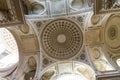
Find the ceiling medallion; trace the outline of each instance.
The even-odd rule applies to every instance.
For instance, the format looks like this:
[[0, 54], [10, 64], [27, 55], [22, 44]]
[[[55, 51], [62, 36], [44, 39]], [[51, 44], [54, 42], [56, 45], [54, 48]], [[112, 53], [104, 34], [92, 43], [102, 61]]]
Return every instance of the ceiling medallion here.
[[44, 28], [41, 35], [41, 43], [44, 50], [46, 54], [52, 58], [56, 59], [63, 60], [74, 57], [80, 50], [83, 44], [83, 34], [81, 28], [76, 23], [71, 20], [67, 19], [57, 19], [55, 20], [54, 20], [48, 23]]
[[113, 52], [116, 53], [120, 52], [120, 35], [119, 37], [120, 31], [120, 16], [118, 15], [112, 15], [108, 20], [106, 25], [105, 26], [104, 33], [103, 37], [104, 35], [104, 41], [105, 45], [108, 50]]
[[93, 15], [91, 18], [92, 25], [93, 23], [94, 25], [98, 23], [99, 23], [100, 19], [100, 16], [96, 15]]
[[21, 32], [24, 32], [22, 33], [27, 34], [29, 31], [29, 26], [26, 24], [23, 25], [19, 27]]
[[32, 55], [28, 60], [28, 64], [31, 69], [35, 70], [37, 65], [37, 63], [34, 57]]
[[101, 56], [100, 50], [98, 48], [94, 48], [92, 54], [93, 59], [99, 59]]

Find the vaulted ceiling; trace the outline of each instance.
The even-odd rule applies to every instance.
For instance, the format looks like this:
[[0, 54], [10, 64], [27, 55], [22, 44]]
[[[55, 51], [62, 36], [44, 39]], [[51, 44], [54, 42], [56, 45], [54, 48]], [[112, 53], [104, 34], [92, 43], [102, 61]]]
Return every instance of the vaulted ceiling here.
[[[120, 80], [119, 76], [120, 74], [119, 70], [120, 62], [120, 41], [119, 43], [120, 37], [120, 31], [119, 24], [120, 26], [119, 18], [120, 20], [119, 7], [120, 1], [118, 0], [113, 1], [109, 2], [109, 0], [101, 0], [103, 1], [95, 0], [96, 1], [90, 0], [1, 0], [0, 3], [0, 38], [0, 49], [2, 49], [1, 45], [2, 45], [4, 41], [7, 51], [12, 45], [11, 53], [18, 51], [14, 53], [19, 54], [19, 58], [15, 58], [16, 63], [12, 63], [10, 68], [8, 67], [0, 68], [0, 79], [5, 80], [58, 80], [67, 79], [73, 80], [77, 77], [83, 80]], [[0, 62], [3, 58], [8, 57], [4, 51], [0, 53]], [[14, 39], [10, 37], [13, 35]], [[9, 61], [9, 57], [6, 61]], [[8, 31], [8, 33], [3, 31]], [[13, 40], [16, 41], [17, 42], [13, 42]], [[71, 76], [71, 79], [69, 77], [67, 76]], [[18, 48], [15, 47], [18, 46]], [[11, 52], [6, 52], [9, 53]]]

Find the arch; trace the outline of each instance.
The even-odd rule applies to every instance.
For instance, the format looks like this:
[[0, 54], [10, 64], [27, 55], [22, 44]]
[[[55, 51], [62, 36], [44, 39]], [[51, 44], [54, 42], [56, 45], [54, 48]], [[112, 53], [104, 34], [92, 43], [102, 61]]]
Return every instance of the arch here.
[[11, 32], [8, 28], [0, 28], [0, 41], [1, 49], [4, 50], [0, 52], [1, 56], [1, 64], [3, 63], [3, 67], [2, 64], [0, 67], [0, 72], [1, 70], [0, 76], [4, 77], [4, 76], [8, 75], [15, 70], [18, 64], [19, 60], [19, 49], [17, 43], [17, 41], [13, 33], [12, 34], [12, 30]]
[[[92, 68], [88, 65], [84, 63], [75, 61], [66, 61], [62, 62], [58, 62], [51, 65], [46, 68], [42, 71], [40, 76], [41, 76], [40, 80], [60, 80], [65, 78], [69, 78], [65, 76], [73, 76], [71, 78], [74, 78], [75, 76], [79, 78], [78, 79], [82, 78], [82, 80], [95, 80], [95, 73]], [[74, 79], [70, 79], [72, 80]]]

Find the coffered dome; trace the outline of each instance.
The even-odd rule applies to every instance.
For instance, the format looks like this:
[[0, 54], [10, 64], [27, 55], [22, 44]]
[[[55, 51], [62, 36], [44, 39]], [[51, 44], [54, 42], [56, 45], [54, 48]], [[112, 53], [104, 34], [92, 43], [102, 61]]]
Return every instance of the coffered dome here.
[[58, 20], [54, 20], [48, 23], [44, 28], [41, 35], [41, 43], [44, 50], [47, 55], [55, 59], [60, 59], [58, 60], [62, 59], [63, 60], [74, 57], [77, 53], [78, 54], [83, 44], [83, 34], [81, 29], [78, 24], [77, 24], [71, 20], [67, 19], [56, 19]]

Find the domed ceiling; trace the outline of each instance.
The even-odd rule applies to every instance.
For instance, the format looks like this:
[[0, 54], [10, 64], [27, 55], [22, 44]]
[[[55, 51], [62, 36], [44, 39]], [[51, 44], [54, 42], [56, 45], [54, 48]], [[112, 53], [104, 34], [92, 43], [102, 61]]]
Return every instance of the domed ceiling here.
[[67, 19], [58, 19], [54, 20], [50, 22], [47, 24], [46, 25], [42, 32], [41, 37], [40, 35], [41, 41], [42, 46], [45, 51], [46, 54], [55, 59], [60, 59], [58, 60], [65, 59], [63, 60], [70, 58], [71, 58], [77, 54], [78, 54], [83, 44], [83, 34], [81, 29], [79, 25], [71, 20]]
[[116, 54], [118, 54], [120, 51], [120, 35], [119, 37], [120, 31], [120, 24], [119, 19], [120, 21], [120, 16], [118, 15], [111, 15], [107, 22], [105, 26], [104, 32], [103, 36], [104, 34], [104, 40], [106, 47], [106, 49], [109, 49], [107, 50]]
[[[6, 79], [11, 80], [54, 80], [71, 79], [73, 80], [77, 78], [74, 77], [78, 77], [77, 79], [88, 80], [119, 80], [118, 75], [120, 75], [120, 53], [119, 55], [120, 49], [120, 27], [119, 29], [120, 21], [119, 23], [120, 16], [119, 12], [115, 13], [114, 10], [119, 11], [119, 6], [120, 1], [116, 0], [112, 1], [114, 3], [108, 2], [112, 0], [95, 0], [95, 5], [93, 0], [0, 0], [1, 4], [7, 1], [12, 8], [4, 7], [0, 6], [0, 27], [4, 27], [13, 34], [13, 38], [14, 37], [18, 46], [19, 56], [19, 61], [14, 68], [7, 68], [10, 70], [3, 70], [0, 73], [0, 80]], [[10, 49], [16, 49], [16, 45], [12, 40], [10, 35], [3, 33], [3, 37], [2, 37]], [[20, 14], [22, 9], [23, 6], [24, 14]], [[22, 5], [17, 5], [20, 1]], [[11, 1], [15, 4], [11, 5]], [[15, 15], [11, 14], [15, 12]], [[103, 14], [107, 12], [109, 14]], [[115, 9], [116, 5], [118, 7]], [[4, 55], [7, 53], [3, 53]], [[1, 54], [0, 57], [1, 59]]]

